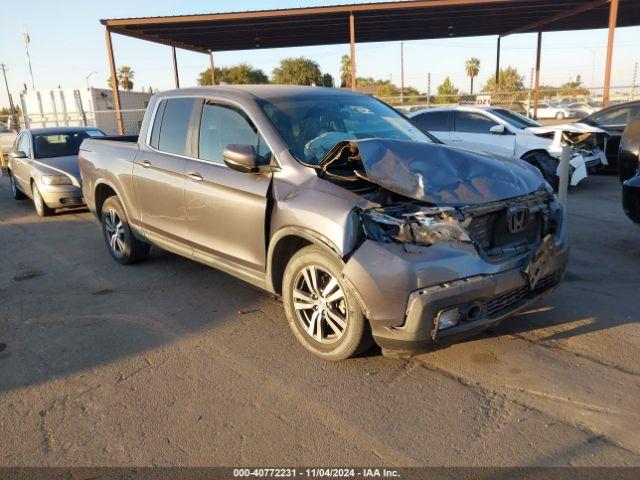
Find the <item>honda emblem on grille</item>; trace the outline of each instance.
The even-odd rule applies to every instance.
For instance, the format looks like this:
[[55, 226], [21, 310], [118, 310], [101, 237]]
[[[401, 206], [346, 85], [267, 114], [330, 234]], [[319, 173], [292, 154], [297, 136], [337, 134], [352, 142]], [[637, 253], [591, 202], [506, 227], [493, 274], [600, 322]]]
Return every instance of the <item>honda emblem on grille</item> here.
[[529, 221], [529, 209], [525, 207], [515, 206], [517, 207], [510, 207], [507, 212], [507, 222], [508, 228], [511, 233], [519, 233], [525, 229]]

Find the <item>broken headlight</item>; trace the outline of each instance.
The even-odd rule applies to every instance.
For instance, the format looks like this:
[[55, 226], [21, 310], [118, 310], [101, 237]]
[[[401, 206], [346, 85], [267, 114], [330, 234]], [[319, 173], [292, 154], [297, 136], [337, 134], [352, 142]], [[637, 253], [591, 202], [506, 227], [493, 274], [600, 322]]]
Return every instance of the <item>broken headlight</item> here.
[[467, 242], [471, 241], [463, 226], [464, 217], [452, 208], [408, 208], [404, 206], [398, 207], [385, 207], [362, 210], [360, 216], [365, 236], [370, 239], [381, 242], [426, 245], [431, 245], [441, 242]]

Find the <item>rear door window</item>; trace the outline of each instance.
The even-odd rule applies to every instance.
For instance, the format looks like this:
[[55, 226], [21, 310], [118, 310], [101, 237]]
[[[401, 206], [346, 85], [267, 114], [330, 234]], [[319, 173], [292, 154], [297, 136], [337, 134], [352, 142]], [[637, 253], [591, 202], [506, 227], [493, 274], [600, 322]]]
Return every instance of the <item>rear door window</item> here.
[[432, 112], [424, 112], [412, 118], [412, 121], [421, 129], [428, 132], [444, 132], [450, 130], [450, 122], [449, 120], [450, 116], [448, 111], [436, 111]]
[[[158, 136], [157, 150], [164, 152], [182, 155], [187, 155], [188, 147], [189, 129], [196, 99], [192, 98], [176, 98], [166, 100], [162, 117], [160, 129]], [[153, 131], [152, 133], [152, 144], [153, 142]]]

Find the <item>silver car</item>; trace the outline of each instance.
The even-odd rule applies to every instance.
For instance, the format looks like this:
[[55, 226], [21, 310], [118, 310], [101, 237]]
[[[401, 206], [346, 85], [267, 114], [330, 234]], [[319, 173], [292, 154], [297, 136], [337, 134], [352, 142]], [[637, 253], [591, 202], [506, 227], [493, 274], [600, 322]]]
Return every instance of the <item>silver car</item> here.
[[92, 127], [55, 127], [23, 130], [17, 137], [9, 154], [9, 174], [12, 194], [15, 199], [32, 198], [37, 214], [42, 217], [53, 214], [55, 209], [77, 207], [84, 204], [81, 187], [81, 181], [78, 166], [78, 153], [80, 145], [85, 138], [103, 136], [103, 132]]

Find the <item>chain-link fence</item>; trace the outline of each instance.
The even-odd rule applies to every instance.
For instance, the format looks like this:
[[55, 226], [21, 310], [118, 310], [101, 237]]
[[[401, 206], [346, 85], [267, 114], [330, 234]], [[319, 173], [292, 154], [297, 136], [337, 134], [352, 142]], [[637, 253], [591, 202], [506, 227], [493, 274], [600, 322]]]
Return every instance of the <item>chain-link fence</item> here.
[[[481, 92], [473, 94], [459, 93], [446, 93], [426, 95], [410, 95], [376, 96], [387, 103], [403, 111], [413, 111], [418, 109], [449, 105], [489, 105], [503, 107], [531, 117], [533, 115], [535, 90], [531, 89], [513, 91]], [[541, 88], [538, 92], [538, 118], [580, 118], [593, 113], [603, 108], [603, 87], [595, 88], [585, 88], [579, 87], [565, 90], [558, 88]], [[636, 100], [640, 97], [636, 86], [617, 86], [610, 89], [610, 105]]]

